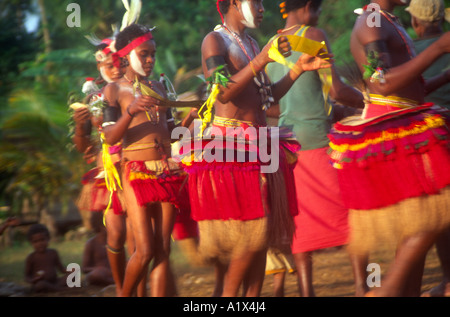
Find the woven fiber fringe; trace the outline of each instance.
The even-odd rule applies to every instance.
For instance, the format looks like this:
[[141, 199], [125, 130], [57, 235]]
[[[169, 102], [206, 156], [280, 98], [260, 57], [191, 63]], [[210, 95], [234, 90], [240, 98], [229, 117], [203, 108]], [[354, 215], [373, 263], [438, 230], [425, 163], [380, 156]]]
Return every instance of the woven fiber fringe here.
[[176, 243], [179, 247], [182, 253], [186, 258], [191, 265], [196, 266], [206, 266], [200, 255], [199, 257], [198, 244], [198, 237], [190, 237], [188, 238], [183, 239], [179, 240], [176, 240]]
[[270, 210], [268, 214], [268, 229], [269, 247], [281, 247], [286, 244], [287, 241], [292, 241], [295, 230], [295, 223], [291, 212], [285, 179], [281, 168], [274, 173], [264, 174], [268, 182], [269, 200]]
[[200, 233], [199, 252], [199, 256], [204, 263], [211, 264], [218, 260], [226, 264], [231, 258], [253, 251], [261, 251], [267, 247], [267, 217], [244, 221], [234, 220], [203, 220], [198, 223]]
[[365, 253], [383, 247], [396, 248], [399, 242], [406, 237], [422, 232], [431, 231], [437, 232], [441, 231], [450, 225], [450, 185], [441, 190], [440, 194], [432, 195], [425, 195], [418, 197], [407, 199], [399, 203], [384, 208], [367, 210], [350, 210], [349, 220], [351, 229], [350, 240], [348, 247], [349, 251], [353, 253]]
[[84, 184], [81, 189], [80, 193], [76, 201], [76, 205], [80, 211], [83, 210], [91, 210], [92, 195], [94, 187], [94, 183], [93, 182], [89, 182], [89, 183]]

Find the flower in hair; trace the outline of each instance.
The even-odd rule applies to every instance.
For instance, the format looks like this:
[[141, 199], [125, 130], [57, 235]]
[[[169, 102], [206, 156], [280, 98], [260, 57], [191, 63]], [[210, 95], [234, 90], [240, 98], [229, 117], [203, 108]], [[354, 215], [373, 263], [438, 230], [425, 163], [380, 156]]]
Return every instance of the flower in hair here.
[[279, 6], [280, 8], [280, 13], [282, 13], [283, 20], [284, 19], [286, 19], [288, 15], [286, 12], [285, 6], [286, 8], [286, 4], [287, 3], [283, 2], [282, 3], [281, 2]]

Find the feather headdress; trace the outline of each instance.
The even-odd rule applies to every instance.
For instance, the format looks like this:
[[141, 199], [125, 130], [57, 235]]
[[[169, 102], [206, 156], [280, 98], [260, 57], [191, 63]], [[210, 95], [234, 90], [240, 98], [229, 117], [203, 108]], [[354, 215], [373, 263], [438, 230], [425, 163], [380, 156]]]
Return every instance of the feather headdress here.
[[137, 22], [139, 18], [142, 6], [142, 4], [141, 0], [131, 0], [130, 4], [128, 0], [122, 0], [124, 6], [126, 10], [126, 11], [123, 17], [122, 22], [120, 29], [120, 31], [121, 31], [130, 25]]

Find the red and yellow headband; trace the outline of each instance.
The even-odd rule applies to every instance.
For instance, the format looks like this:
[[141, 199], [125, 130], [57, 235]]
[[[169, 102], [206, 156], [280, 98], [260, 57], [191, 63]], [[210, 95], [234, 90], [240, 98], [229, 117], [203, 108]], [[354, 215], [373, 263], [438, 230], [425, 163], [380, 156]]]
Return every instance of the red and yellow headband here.
[[149, 32], [135, 39], [123, 48], [117, 52], [113, 53], [113, 62], [114, 66], [119, 67], [120, 67], [120, 58], [121, 58], [127, 55], [134, 49], [139, 46], [143, 43], [149, 40], [153, 39], [152, 33], [149, 30]]

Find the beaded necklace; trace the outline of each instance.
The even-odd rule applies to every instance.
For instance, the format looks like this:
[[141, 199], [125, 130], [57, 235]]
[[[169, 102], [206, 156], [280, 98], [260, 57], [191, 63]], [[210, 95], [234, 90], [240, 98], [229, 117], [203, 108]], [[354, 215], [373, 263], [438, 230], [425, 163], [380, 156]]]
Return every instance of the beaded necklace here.
[[[145, 112], [149, 121], [153, 124], [158, 124], [160, 120], [159, 107], [160, 106], [156, 106], [152, 105], [153, 106], [148, 106], [146, 111]], [[146, 84], [152, 89], [152, 85], [151, 81], [147, 80], [143, 81], [139, 81], [139, 84], [135, 85], [134, 82], [129, 79], [128, 79], [125, 74], [123, 77], [133, 86], [135, 93], [135, 97], [141, 95], [142, 95], [141, 89], [140, 88], [140, 84]]]
[[397, 32], [399, 34], [403, 41], [411, 58], [412, 58], [416, 55], [413, 53], [413, 49], [412, 49], [410, 44], [407, 40], [403, 31], [398, 27], [402, 25], [398, 17], [397, 17], [391, 13], [388, 12], [380, 9], [380, 13], [386, 18], [389, 23], [393, 25]]
[[[255, 73], [254, 82], [258, 86], [262, 101], [262, 108], [265, 112], [269, 108], [274, 101], [272, 94], [270, 83], [268, 82], [266, 77], [263, 71], [258, 72], [259, 80]], [[250, 63], [256, 55], [256, 49], [252, 40], [247, 33], [246, 36], [250, 43], [252, 47], [253, 54], [253, 58], [249, 55], [245, 47], [241, 38], [237, 33], [232, 31], [224, 24], [220, 25], [229, 33], [232, 35], [249, 61]]]

